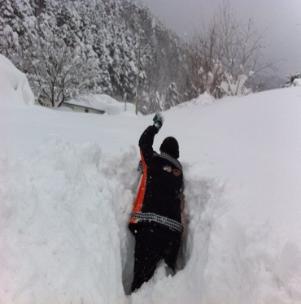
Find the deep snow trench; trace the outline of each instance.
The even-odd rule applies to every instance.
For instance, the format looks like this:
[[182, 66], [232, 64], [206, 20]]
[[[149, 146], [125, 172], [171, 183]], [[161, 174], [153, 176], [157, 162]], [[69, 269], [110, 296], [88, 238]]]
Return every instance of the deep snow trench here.
[[[199, 259], [204, 261], [204, 266], [207, 259], [211, 229], [210, 228], [215, 216], [222, 213], [224, 209], [219, 206], [219, 201], [223, 188], [222, 184], [212, 180], [190, 180], [188, 169], [189, 165], [184, 163], [184, 175], [189, 177], [185, 179], [185, 202], [184, 221], [185, 231], [183, 235], [182, 244], [178, 256], [176, 268], [178, 272], [184, 271], [185, 266], [191, 259]], [[129, 292], [133, 276], [134, 250], [134, 238], [127, 228], [127, 222], [129, 218], [128, 208], [126, 208], [125, 217], [120, 223], [120, 230], [123, 231], [121, 239], [125, 239], [125, 243], [121, 248], [121, 255], [122, 259], [123, 279], [123, 284], [126, 295], [130, 293]], [[164, 265], [159, 264], [153, 282], [156, 282], [169, 274], [164, 271]], [[198, 248], [199, 255], [192, 255], [194, 246]], [[137, 173], [132, 171], [134, 178], [132, 178], [133, 183], [136, 178]], [[132, 192], [133, 202], [135, 198], [135, 192]], [[152, 283], [146, 283], [148, 286]], [[159, 271], [162, 274], [157, 274]]]
[[[1, 207], [2, 218], [7, 219], [0, 224], [7, 232], [7, 249], [10, 254], [10, 267], [5, 269], [3, 274], [12, 284], [5, 284], [10, 291], [7, 295], [7, 304], [13, 301], [8, 297], [13, 296], [18, 300], [21, 286], [25, 287], [31, 282], [35, 284], [35, 288], [30, 288], [25, 292], [30, 300], [33, 294], [46, 294], [61, 291], [60, 297], [70, 299], [64, 292], [60, 280], [53, 280], [53, 276], [60, 272], [65, 283], [66, 277], [77, 277], [79, 272], [87, 279], [78, 278], [71, 281], [69, 289], [73, 290], [75, 299], [79, 286], [82, 293], [83, 288], [82, 284], [97, 285], [101, 282], [99, 293], [107, 300], [107, 291], [102, 280], [107, 280], [107, 288], [121, 291], [118, 297], [128, 293], [132, 281], [134, 240], [127, 226], [135, 195], [131, 190], [137, 175], [137, 167], [139, 156], [134, 146], [116, 156], [103, 155], [101, 148], [96, 144], [75, 144], [55, 135], [39, 147], [32, 157], [9, 164], [5, 158], [1, 158], [1, 166], [4, 170], [1, 181], [2, 187], [2, 201], [6, 203]], [[152, 289], [166, 279], [177, 282], [181, 273], [189, 272], [200, 263], [204, 268], [207, 260], [211, 228], [215, 219], [225, 211], [219, 201], [223, 186], [214, 181], [194, 179], [189, 173], [189, 164], [184, 164], [187, 231], [185, 240], [179, 254], [178, 271], [174, 277], [166, 277], [160, 267], [153, 279], [142, 287], [142, 292]], [[10, 271], [11, 267], [19, 267], [22, 262], [22, 272], [13, 283]], [[89, 300], [100, 295], [86, 295]], [[132, 300], [135, 304], [135, 296], [139, 302], [139, 295], [135, 295]], [[41, 279], [36, 282], [34, 278], [37, 274]], [[95, 265], [95, 269], [91, 270], [89, 265]], [[198, 285], [203, 285], [198, 281], [194, 282]], [[24, 292], [20, 295], [24, 301]]]
[[[267, 303], [273, 303], [279, 294], [289, 300], [294, 289], [293, 280], [288, 291], [284, 279], [288, 277], [287, 269], [290, 255], [297, 261], [300, 253], [296, 247], [288, 244], [277, 265], [277, 258], [271, 249], [279, 247], [278, 232], [266, 222], [244, 227], [231, 215], [232, 203], [227, 197], [233, 185], [218, 180], [202, 178], [195, 172], [197, 164], [183, 163], [185, 182], [185, 209], [188, 229], [179, 256], [178, 272], [173, 276], [167, 276], [163, 265], [159, 265], [153, 278], [132, 295], [127, 296], [132, 281], [134, 240], [128, 229], [128, 222], [135, 195], [132, 191], [133, 183], [136, 179], [139, 157], [136, 147], [132, 146], [116, 155], [103, 154], [100, 146], [94, 143], [76, 144], [55, 135], [39, 147], [31, 157], [9, 164], [5, 157], [1, 158], [1, 218], [1, 230], [6, 232], [4, 239], [6, 258], [2, 260], [2, 279], [5, 292], [1, 295], [4, 303], [31, 303], [33, 298], [50, 298], [54, 293], [58, 295], [59, 303], [80, 303], [81, 299], [88, 303], [130, 303], [135, 304], [176, 303], [207, 303], [207, 299], [214, 299], [218, 303], [234, 301], [232, 290], [240, 290], [235, 303], [242, 303], [245, 296], [255, 302], [259, 294], [268, 299]], [[216, 287], [222, 283], [222, 293], [216, 293]], [[295, 276], [299, 273], [296, 267], [290, 275]], [[12, 269], [19, 269], [18, 276], [14, 276]], [[258, 281], [259, 277], [266, 281], [264, 286]], [[268, 289], [272, 291], [266, 295]]]

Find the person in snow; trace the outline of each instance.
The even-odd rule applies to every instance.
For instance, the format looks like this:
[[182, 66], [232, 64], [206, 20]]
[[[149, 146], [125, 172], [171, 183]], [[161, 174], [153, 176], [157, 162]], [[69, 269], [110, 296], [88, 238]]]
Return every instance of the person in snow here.
[[131, 215], [129, 227], [135, 238], [134, 269], [134, 276], [131, 288], [131, 293], [139, 288], [153, 276], [159, 261], [164, 260], [168, 267], [175, 271], [175, 266], [183, 232], [183, 226], [181, 220], [181, 212], [183, 208], [182, 192], [183, 188], [183, 172], [181, 164], [178, 160], [179, 156], [179, 146], [177, 140], [173, 137], [169, 137], [165, 138], [160, 147], [160, 154], [154, 152], [153, 147], [154, 137], [159, 131], [163, 124], [163, 116], [157, 113], [154, 119], [154, 124], [146, 129], [141, 136], [139, 142], [143, 172], [138, 192]]

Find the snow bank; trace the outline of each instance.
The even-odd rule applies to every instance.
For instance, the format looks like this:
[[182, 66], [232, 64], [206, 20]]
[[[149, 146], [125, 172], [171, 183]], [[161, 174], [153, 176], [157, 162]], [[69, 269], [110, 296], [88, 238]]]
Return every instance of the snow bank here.
[[182, 103], [177, 106], [177, 108], [189, 107], [193, 104], [196, 105], [205, 106], [213, 104], [215, 102], [215, 98], [209, 94], [205, 92], [205, 93], [200, 95], [196, 98], [195, 98], [190, 101]]
[[[121, 253], [121, 240], [125, 239], [118, 225], [125, 208], [131, 205], [132, 194], [119, 179], [129, 179], [131, 171], [125, 172], [126, 168], [118, 169], [121, 162], [126, 162], [134, 156], [133, 151], [122, 156], [117, 162], [103, 156], [100, 147], [95, 144], [75, 145], [61, 138], [54, 138], [38, 148], [34, 157], [24, 162], [17, 162], [7, 171], [1, 172], [1, 189], [0, 230], [4, 233], [0, 245], [1, 257], [0, 265], [1, 273], [0, 303], [123, 303], [119, 300], [124, 298], [122, 282]], [[121, 220], [124, 227], [126, 221]]]
[[293, 82], [293, 86], [301, 86], [301, 79], [295, 79]]
[[187, 228], [186, 236], [179, 256], [177, 275], [167, 276], [163, 264], [159, 266], [155, 276], [132, 295], [127, 295], [131, 283], [133, 262], [133, 238], [126, 227], [134, 198], [132, 189], [139, 157], [137, 144], [140, 134], [152, 121], [152, 116], [94, 115], [56, 111], [38, 106], [22, 108], [13, 104], [25, 104], [26, 94], [18, 94], [8, 80], [15, 69], [11, 64], [6, 75], [1, 68], [0, 87], [7, 89], [0, 92], [0, 101], [10, 98], [11, 102], [0, 102], [0, 113], [6, 118], [0, 120], [1, 139], [0, 154], [0, 304], [86, 303], [124, 304], [184, 304], [265, 303], [292, 304], [301, 303], [301, 186], [301, 138], [299, 132], [301, 128], [301, 87], [296, 87], [256, 94], [242, 98], [228, 98], [216, 101], [205, 95], [165, 112], [165, 122], [154, 143], [156, 151], [166, 136], [176, 136], [180, 145], [180, 159], [184, 167]]
[[0, 54], [0, 92], [1, 90], [0, 98], [0, 102], [4, 103], [11, 102], [9, 103], [21, 102], [29, 105], [33, 105], [35, 101], [33, 93], [30, 87], [27, 79], [25, 75], [16, 68], [7, 58]]

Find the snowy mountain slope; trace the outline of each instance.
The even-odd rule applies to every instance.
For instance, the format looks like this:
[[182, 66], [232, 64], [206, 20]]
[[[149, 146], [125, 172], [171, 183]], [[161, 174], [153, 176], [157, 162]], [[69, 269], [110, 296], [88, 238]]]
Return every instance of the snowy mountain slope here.
[[[139, 157], [137, 144], [140, 134], [153, 121], [151, 116], [142, 117], [129, 113], [111, 116], [62, 112], [25, 104], [24, 94], [15, 94], [14, 86], [7, 83], [12, 67], [7, 71], [0, 70], [0, 87], [6, 89], [0, 93], [0, 232], [0, 304], [69, 303], [180, 303], [301, 303], [301, 204], [301, 171], [300, 167], [301, 143], [299, 132], [301, 125], [301, 87], [271, 91], [242, 98], [229, 98], [214, 102], [206, 95], [164, 113], [165, 123], [155, 140], [156, 151], [165, 136], [173, 135], [178, 139], [180, 146], [180, 159], [185, 169], [188, 229], [187, 237], [181, 252], [180, 266], [185, 266], [173, 277], [166, 277], [163, 264], [160, 266], [154, 278], [131, 296], [126, 295], [131, 280], [133, 240], [127, 229], [127, 222], [134, 196], [131, 190]], [[20, 84], [22, 76], [14, 73], [13, 82]], [[8, 63], [4, 57], [0, 57], [0, 66]], [[22, 89], [30, 91], [26, 85]]]

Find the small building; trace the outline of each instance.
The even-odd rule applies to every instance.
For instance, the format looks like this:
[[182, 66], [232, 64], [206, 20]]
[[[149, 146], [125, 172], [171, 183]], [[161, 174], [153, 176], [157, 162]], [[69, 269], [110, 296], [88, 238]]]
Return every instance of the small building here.
[[90, 107], [89, 107], [85, 105], [76, 104], [67, 102], [63, 102], [61, 105], [69, 108], [76, 112], [94, 113], [95, 114], [103, 114], [106, 112], [103, 110], [97, 109]]
[[[84, 113], [104, 114], [113, 115], [117, 115], [122, 113], [126, 111], [134, 113], [135, 111], [135, 105], [131, 103], [127, 103], [118, 101], [108, 95], [104, 94], [93, 94], [89, 95], [82, 95], [78, 97], [61, 103], [60, 107], [55, 107], [56, 110], [62, 110], [62, 111], [66, 110]], [[51, 101], [48, 97], [40, 96], [38, 100], [39, 104], [46, 107], [52, 107]]]

